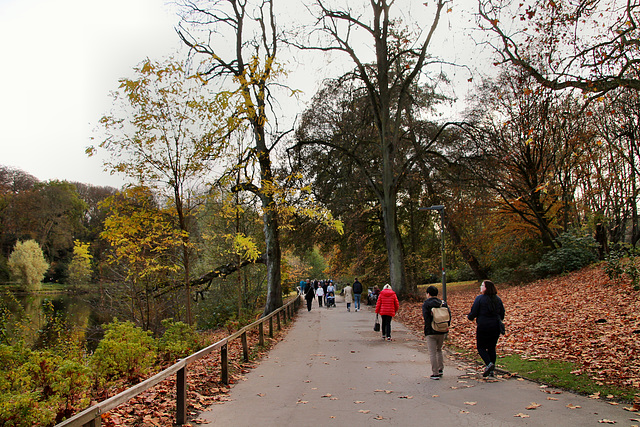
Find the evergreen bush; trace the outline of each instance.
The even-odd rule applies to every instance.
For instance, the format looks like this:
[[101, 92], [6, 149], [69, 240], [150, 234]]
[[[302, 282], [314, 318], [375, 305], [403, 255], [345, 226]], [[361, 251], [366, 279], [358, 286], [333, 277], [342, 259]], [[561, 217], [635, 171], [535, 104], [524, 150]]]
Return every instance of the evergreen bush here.
[[544, 254], [539, 262], [532, 268], [537, 277], [542, 278], [552, 275], [574, 271], [593, 263], [598, 260], [597, 251], [597, 242], [590, 236], [581, 236], [570, 233], [564, 233], [557, 239], [561, 246], [558, 248]]

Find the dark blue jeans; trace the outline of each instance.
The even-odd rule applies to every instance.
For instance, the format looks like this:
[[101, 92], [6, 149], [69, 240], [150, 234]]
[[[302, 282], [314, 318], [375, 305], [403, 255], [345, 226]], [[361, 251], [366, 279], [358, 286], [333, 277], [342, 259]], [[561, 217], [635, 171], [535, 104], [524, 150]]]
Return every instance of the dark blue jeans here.
[[360, 300], [361, 294], [354, 294], [354, 308], [359, 310], [360, 308]]

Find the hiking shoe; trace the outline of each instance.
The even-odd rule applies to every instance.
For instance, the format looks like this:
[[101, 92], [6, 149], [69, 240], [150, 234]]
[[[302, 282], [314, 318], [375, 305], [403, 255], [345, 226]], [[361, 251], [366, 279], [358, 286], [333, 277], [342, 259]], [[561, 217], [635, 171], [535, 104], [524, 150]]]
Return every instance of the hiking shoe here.
[[393, 339], [391, 337], [387, 337], [387, 340], [390, 341]]
[[440, 375], [431, 375], [430, 378], [432, 380], [440, 380]]
[[495, 368], [495, 365], [491, 362], [485, 367], [483, 374], [483, 377], [486, 377], [490, 375]]

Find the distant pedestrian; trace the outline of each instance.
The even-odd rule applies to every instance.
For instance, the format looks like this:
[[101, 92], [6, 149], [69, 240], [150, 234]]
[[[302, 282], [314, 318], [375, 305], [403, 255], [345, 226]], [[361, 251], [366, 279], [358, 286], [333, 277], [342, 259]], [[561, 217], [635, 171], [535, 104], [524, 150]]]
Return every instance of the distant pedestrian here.
[[344, 299], [346, 303], [347, 307], [347, 311], [350, 311], [350, 307], [352, 302], [353, 302], [353, 291], [352, 287], [348, 284], [343, 288]]
[[324, 298], [325, 304], [327, 300], [328, 289], [329, 283], [327, 280], [322, 280], [321, 285], [323, 289]]
[[353, 286], [354, 302], [354, 307], [356, 312], [360, 310], [360, 303], [361, 295], [363, 291], [363, 287], [361, 283], [358, 280], [358, 278], [355, 278]]
[[318, 286], [317, 290], [316, 291], [316, 295], [318, 299], [319, 307], [322, 307], [323, 305], [324, 295], [324, 291], [322, 286]]
[[481, 294], [476, 297], [467, 318], [470, 320], [476, 320], [477, 325], [476, 334], [477, 351], [485, 364], [485, 368], [483, 373], [483, 377], [492, 376], [494, 371], [497, 358], [496, 347], [499, 337], [502, 331], [501, 327], [505, 314], [505, 310], [502, 301], [497, 295], [497, 289], [494, 283], [488, 280], [482, 282], [480, 289]]
[[446, 303], [437, 298], [438, 290], [435, 286], [429, 286], [426, 291], [427, 293], [427, 298], [424, 302], [422, 308], [422, 313], [425, 324], [424, 329], [424, 333], [426, 338], [428, 351], [429, 351], [432, 374], [430, 378], [433, 380], [438, 380], [442, 377], [444, 368], [444, 359], [442, 349], [447, 332], [442, 332], [434, 330], [432, 326], [433, 315], [432, 308], [446, 307]]
[[312, 285], [310, 283], [306, 288], [305, 294], [305, 298], [307, 305], [308, 311], [311, 311], [312, 305], [312, 303], [315, 297], [315, 291]]
[[391, 321], [399, 308], [399, 302], [396, 294], [392, 289], [390, 285], [386, 284], [380, 293], [376, 305], [376, 313], [380, 315], [382, 319], [381, 327], [383, 340], [384, 339], [391, 341]]

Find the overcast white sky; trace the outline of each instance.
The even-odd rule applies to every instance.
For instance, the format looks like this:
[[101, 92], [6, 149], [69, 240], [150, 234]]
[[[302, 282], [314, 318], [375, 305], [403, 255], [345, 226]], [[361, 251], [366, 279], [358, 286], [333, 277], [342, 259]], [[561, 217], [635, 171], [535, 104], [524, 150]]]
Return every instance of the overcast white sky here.
[[[103, 172], [102, 161], [98, 158], [87, 158], [85, 148], [93, 143], [90, 139], [100, 117], [108, 111], [112, 101], [108, 93], [117, 88], [119, 78], [131, 75], [133, 67], [147, 57], [157, 59], [176, 52], [181, 46], [174, 29], [176, 17], [161, 0], [0, 0], [0, 164], [21, 169], [41, 180], [56, 179], [119, 187], [124, 183], [123, 178]], [[441, 26], [441, 37], [460, 46], [470, 22], [451, 22], [455, 15], [449, 14]], [[456, 49], [448, 48], [449, 60], [455, 60]], [[302, 78], [309, 82], [309, 73]], [[315, 91], [317, 84], [306, 91]]]
[[109, 92], [117, 87], [118, 78], [129, 75], [133, 67], [147, 56], [156, 57], [176, 51], [180, 45], [174, 30], [174, 18], [164, 6], [164, 0], [0, 0], [0, 164], [19, 168], [41, 180], [57, 179], [120, 187], [123, 182], [121, 177], [111, 176], [103, 170], [100, 159], [86, 157], [84, 150], [91, 143], [89, 138], [101, 115], [107, 112], [111, 102]]

